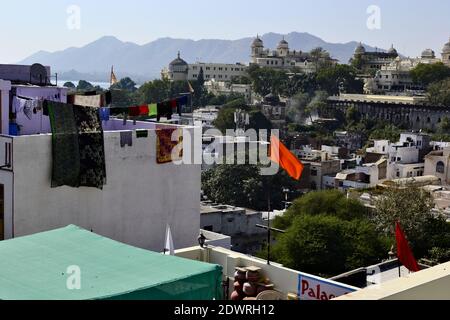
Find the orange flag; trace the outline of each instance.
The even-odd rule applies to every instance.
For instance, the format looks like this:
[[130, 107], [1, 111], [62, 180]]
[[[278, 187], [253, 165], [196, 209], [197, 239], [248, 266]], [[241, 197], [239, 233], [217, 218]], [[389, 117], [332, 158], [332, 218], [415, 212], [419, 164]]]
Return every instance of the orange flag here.
[[278, 138], [272, 135], [271, 140], [270, 159], [274, 162], [279, 164], [292, 178], [296, 180], [300, 180], [304, 169], [304, 166], [289, 150]]

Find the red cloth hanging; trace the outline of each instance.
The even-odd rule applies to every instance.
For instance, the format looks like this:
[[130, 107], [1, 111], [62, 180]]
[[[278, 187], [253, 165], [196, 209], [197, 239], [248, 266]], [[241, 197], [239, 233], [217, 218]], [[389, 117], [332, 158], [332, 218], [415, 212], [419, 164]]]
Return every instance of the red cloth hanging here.
[[139, 106], [140, 116], [148, 116], [149, 114], [149, 109], [148, 105], [141, 105], [143, 106]]
[[132, 117], [136, 117], [140, 116], [140, 108], [136, 106], [132, 106], [134, 107], [129, 107], [129, 116]]

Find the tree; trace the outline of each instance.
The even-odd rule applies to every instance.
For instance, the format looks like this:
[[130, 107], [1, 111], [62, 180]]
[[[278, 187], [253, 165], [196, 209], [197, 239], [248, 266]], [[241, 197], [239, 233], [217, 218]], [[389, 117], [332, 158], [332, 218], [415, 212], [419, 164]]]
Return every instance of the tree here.
[[436, 232], [430, 230], [430, 224], [435, 224], [437, 219], [432, 212], [434, 205], [433, 200], [430, 194], [420, 189], [411, 186], [404, 189], [394, 189], [390, 190], [379, 197], [375, 204], [376, 208], [375, 214], [372, 218], [378, 229], [388, 235], [393, 236], [395, 231], [395, 222], [399, 220], [409, 240], [414, 251], [418, 257], [423, 257], [431, 249], [430, 244], [430, 238]]
[[395, 126], [391, 124], [381, 124], [381, 125], [373, 129], [372, 133], [370, 135], [369, 139], [372, 140], [388, 140], [393, 143], [398, 142], [401, 134], [401, 130]]
[[361, 120], [361, 115], [357, 108], [355, 106], [351, 106], [351, 107], [347, 109], [346, 114], [346, 121], [350, 126], [359, 123]]
[[310, 74], [296, 73], [293, 75], [289, 76], [283, 84], [281, 88], [281, 95], [288, 97], [292, 97], [300, 93], [306, 93], [312, 95], [318, 88], [316, 80], [316, 74]]
[[285, 234], [279, 236], [273, 250], [273, 257], [278, 262], [289, 268], [328, 277], [358, 268], [378, 263], [387, 255], [387, 247], [377, 233], [374, 226], [368, 220], [357, 219], [349, 221], [340, 219], [335, 216], [318, 214], [320, 215], [303, 215], [295, 219]]
[[65, 82], [63, 86], [70, 89], [76, 89], [76, 87], [74, 83], [70, 82]]
[[137, 93], [139, 101], [143, 104], [156, 103], [163, 101], [169, 98], [171, 85], [170, 81], [166, 80], [156, 80], [144, 83], [138, 90]]
[[339, 94], [341, 90], [347, 93], [363, 93], [364, 84], [362, 80], [358, 79], [356, 69], [348, 65], [336, 65], [328, 68], [324, 68], [318, 72], [317, 76], [317, 80], [318, 84], [321, 89], [327, 91], [331, 95], [335, 95]]
[[235, 100], [223, 106], [220, 110], [216, 119], [213, 124], [218, 129], [225, 135], [227, 130], [235, 130], [236, 126], [234, 117], [235, 111], [239, 108], [248, 112], [250, 119], [250, 123], [247, 127], [247, 129], [254, 129], [257, 131], [262, 129], [269, 130], [272, 128], [271, 122], [267, 119], [263, 113], [258, 110], [254, 109], [250, 109], [247, 105], [240, 103], [242, 102], [239, 98], [239, 103]]
[[198, 76], [197, 81], [199, 85], [200, 86], [204, 86], [205, 81], [204, 76], [204, 72], [203, 67], [200, 67], [199, 75]]
[[214, 120], [213, 125], [224, 134], [225, 134], [227, 130], [234, 130], [236, 127], [234, 115], [236, 110], [235, 108], [221, 108], [216, 119]]
[[111, 91], [112, 105], [115, 107], [127, 107], [139, 104], [138, 97], [132, 92], [126, 90], [112, 89]]
[[89, 91], [94, 90], [94, 86], [90, 83], [84, 80], [80, 80], [78, 84], [77, 89], [79, 91]]
[[[214, 168], [202, 173], [202, 189], [204, 193], [209, 199], [216, 203], [225, 204], [258, 210], [267, 210], [267, 177], [261, 176], [259, 167], [252, 165], [218, 165]], [[271, 181], [270, 185], [272, 205], [274, 209], [281, 209], [285, 206], [283, 202], [285, 195], [282, 188], [288, 188], [296, 194], [298, 183], [290, 178], [283, 172], [279, 172], [276, 176], [270, 177]]]
[[429, 85], [427, 91], [427, 98], [429, 103], [436, 106], [450, 106], [450, 78], [441, 81], [435, 82]]
[[340, 219], [349, 221], [355, 219], [364, 218], [367, 212], [366, 208], [358, 201], [353, 199], [347, 199], [345, 194], [337, 190], [328, 190], [324, 191], [312, 192], [296, 200], [288, 210], [284, 216], [277, 218], [274, 222], [277, 228], [284, 229], [288, 228], [297, 217], [317, 215], [329, 215]]
[[265, 68], [261, 68], [253, 68], [248, 71], [250, 79], [251, 79], [254, 91], [261, 96], [265, 96], [271, 93], [275, 95], [279, 95], [282, 91], [288, 79], [286, 72], [264, 67]]
[[112, 90], [125, 90], [130, 92], [134, 92], [137, 90], [136, 85], [136, 84], [131, 78], [127, 77], [122, 79], [118, 82], [119, 83], [114, 84], [109, 88]]
[[314, 62], [315, 68], [315, 72], [317, 73], [324, 68], [326, 68], [330, 66], [330, 56], [328, 52], [322, 48], [320, 47], [311, 50], [310, 54], [313, 64]]
[[450, 77], [450, 68], [446, 66], [441, 62], [431, 64], [420, 64], [415, 67], [410, 73], [413, 80], [416, 84], [420, 84], [424, 86], [424, 87], [428, 87], [432, 83], [441, 81]]

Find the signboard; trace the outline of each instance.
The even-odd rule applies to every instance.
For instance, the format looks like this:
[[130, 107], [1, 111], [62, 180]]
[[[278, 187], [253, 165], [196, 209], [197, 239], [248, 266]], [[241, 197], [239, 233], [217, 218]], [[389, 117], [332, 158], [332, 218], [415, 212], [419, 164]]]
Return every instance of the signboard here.
[[300, 300], [318, 300], [316, 301], [330, 300], [349, 293], [356, 291], [355, 289], [342, 285], [332, 282], [310, 277], [301, 274], [299, 275], [298, 294]]

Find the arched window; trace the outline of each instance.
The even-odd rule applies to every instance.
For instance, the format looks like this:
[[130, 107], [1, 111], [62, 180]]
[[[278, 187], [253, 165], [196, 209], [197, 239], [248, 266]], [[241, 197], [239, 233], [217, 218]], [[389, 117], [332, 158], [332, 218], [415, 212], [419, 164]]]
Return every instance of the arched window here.
[[446, 173], [445, 172], [445, 164], [441, 161], [440, 160], [437, 164], [436, 168], [436, 172], [442, 174]]

